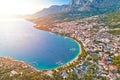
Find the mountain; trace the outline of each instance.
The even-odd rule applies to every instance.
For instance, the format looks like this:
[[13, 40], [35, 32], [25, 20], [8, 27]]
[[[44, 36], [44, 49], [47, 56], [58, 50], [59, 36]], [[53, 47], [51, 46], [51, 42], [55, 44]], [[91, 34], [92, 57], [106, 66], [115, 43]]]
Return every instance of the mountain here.
[[58, 5], [54, 5], [48, 8], [43, 9], [43, 10], [38, 12], [33, 15], [41, 17], [44, 16], [46, 16], [50, 14], [52, 14], [59, 13], [64, 11], [64, 9], [68, 7], [68, 5], [64, 5], [60, 6]]
[[102, 13], [111, 12], [119, 9], [120, 7], [120, 0], [71, 0], [68, 7], [68, 11], [79, 11], [84, 12], [85, 11], [97, 13]]
[[31, 16], [34, 18], [40, 19], [40, 21], [44, 21], [44, 23], [46, 19], [47, 21], [48, 22], [55, 22], [60, 21], [66, 19], [74, 19], [78, 18], [78, 19], [80, 18], [89, 17], [91, 16], [103, 14], [116, 11], [119, 10], [120, 6], [120, 0], [70, 0], [69, 4], [65, 5], [60, 5], [62, 6], [55, 5], [48, 8], [46, 8], [38, 12]]

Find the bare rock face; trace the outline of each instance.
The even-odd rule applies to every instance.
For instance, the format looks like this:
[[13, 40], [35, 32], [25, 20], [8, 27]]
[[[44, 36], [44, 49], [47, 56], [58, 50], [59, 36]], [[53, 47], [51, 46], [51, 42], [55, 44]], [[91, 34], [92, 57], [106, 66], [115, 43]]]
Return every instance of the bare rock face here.
[[73, 11], [78, 12], [92, 12], [94, 15], [94, 13], [97, 14], [95, 13], [100, 14], [98, 13], [102, 14], [107, 12], [111, 12], [114, 11], [119, 10], [120, 6], [120, 0], [70, 0], [69, 4], [67, 5], [63, 5], [59, 6], [55, 5], [57, 6], [51, 6], [50, 8], [44, 9], [41, 11], [40, 11], [34, 15], [37, 15], [37, 17], [40, 16], [46, 16], [47, 15], [60, 13], [65, 12], [75, 12]]
[[82, 11], [87, 10], [89, 10], [100, 9], [98, 10], [103, 9], [114, 8], [112, 7], [116, 8], [119, 8], [120, 6], [120, 0], [71, 0], [69, 4], [69, 10], [76, 9]]
[[89, 10], [89, 8], [90, 4], [94, 1], [92, 0], [71, 0], [69, 4], [68, 10], [79, 10], [80, 11]]
[[80, 1], [82, 0], [70, 0], [69, 6], [70, 5], [71, 6], [75, 6], [80, 4], [81, 2]]

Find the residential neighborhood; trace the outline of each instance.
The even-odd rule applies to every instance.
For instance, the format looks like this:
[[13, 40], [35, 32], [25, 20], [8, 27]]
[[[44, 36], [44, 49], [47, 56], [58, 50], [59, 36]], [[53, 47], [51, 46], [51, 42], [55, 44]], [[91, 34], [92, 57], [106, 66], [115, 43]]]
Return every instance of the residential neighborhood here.
[[[120, 35], [113, 35], [107, 32], [108, 28], [104, 23], [98, 23], [97, 21], [97, 17], [99, 16], [93, 16], [95, 17], [86, 18], [82, 20], [78, 20], [69, 22], [65, 22], [56, 24], [54, 28], [50, 29], [53, 33], [56, 33], [66, 35], [72, 38], [76, 38], [77, 40], [81, 41], [83, 45], [85, 50], [86, 50], [88, 54], [85, 60], [85, 61], [82, 62], [82, 65], [81, 63], [77, 65], [76, 66], [73, 70], [78, 77], [82, 77], [83, 74], [88, 74], [89, 70], [90, 67], [94, 69], [96, 69], [96, 77], [98, 76], [102, 76], [107, 78], [107, 80], [111, 79], [113, 80], [117, 80], [115, 79], [120, 78], [120, 73], [116, 73], [117, 69], [117, 67], [116, 66], [112, 64], [112, 59], [116, 56], [120, 55]], [[85, 66], [86, 62], [89, 63], [87, 66]], [[95, 65], [96, 67], [97, 68], [93, 67], [90, 66]], [[96, 57], [96, 59], [92, 59], [92, 57]], [[79, 69], [81, 70], [79, 74]], [[90, 72], [92, 73], [91, 70]]]

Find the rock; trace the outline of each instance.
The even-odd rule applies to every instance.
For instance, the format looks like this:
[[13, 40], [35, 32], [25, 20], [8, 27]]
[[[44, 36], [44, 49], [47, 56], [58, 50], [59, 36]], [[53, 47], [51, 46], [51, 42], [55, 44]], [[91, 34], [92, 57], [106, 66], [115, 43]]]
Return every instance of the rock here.
[[33, 17], [31, 18], [40, 19], [43, 21], [47, 19], [49, 20], [47, 22], [51, 21], [55, 22], [54, 21], [56, 22], [62, 20], [64, 20], [66, 18], [77, 18], [94, 16], [96, 15], [103, 14], [119, 10], [120, 8], [120, 0], [70, 0], [69, 4], [65, 5], [57, 6], [59, 5], [54, 5], [48, 8], [46, 8], [38, 12], [31, 16]]
[[102, 9], [106, 9], [115, 7], [118, 8], [120, 7], [120, 0], [71, 0], [69, 4], [69, 9], [68, 10], [76, 9], [81, 11], [88, 10], [93, 10], [100, 9], [98, 10]]

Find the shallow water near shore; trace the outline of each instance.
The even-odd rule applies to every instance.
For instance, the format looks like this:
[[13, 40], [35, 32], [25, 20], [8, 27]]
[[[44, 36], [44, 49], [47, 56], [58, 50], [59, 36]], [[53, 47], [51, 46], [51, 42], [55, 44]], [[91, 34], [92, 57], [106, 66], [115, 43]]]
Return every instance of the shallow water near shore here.
[[0, 20], [0, 56], [3, 57], [10, 57], [16, 60], [18, 60], [23, 61], [39, 70], [49, 70], [57, 68], [64, 65], [69, 62], [76, 58], [79, 54], [80, 53], [80, 49], [79, 44], [75, 41], [69, 38], [65, 38], [59, 35], [52, 34], [48, 32], [39, 30], [33, 27], [34, 25], [34, 24], [28, 21], [21, 19], [4, 19]]

